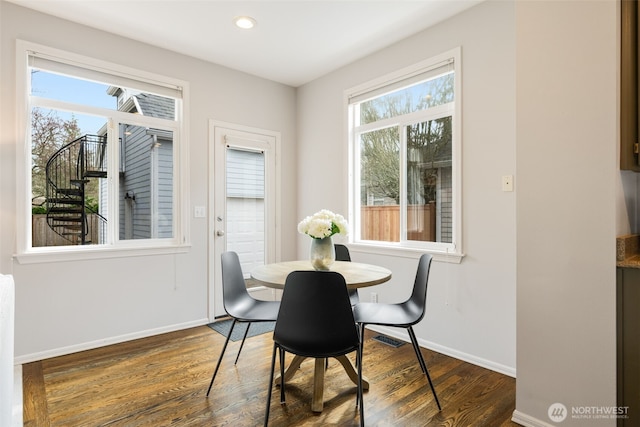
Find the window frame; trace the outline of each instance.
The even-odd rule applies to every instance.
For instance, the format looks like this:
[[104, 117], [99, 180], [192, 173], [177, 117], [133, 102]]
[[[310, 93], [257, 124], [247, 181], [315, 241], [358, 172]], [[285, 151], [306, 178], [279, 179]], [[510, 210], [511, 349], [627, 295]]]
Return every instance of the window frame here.
[[[17, 131], [18, 141], [24, 141], [16, 151], [16, 235], [17, 245], [16, 258], [21, 263], [30, 263], [109, 258], [186, 252], [190, 246], [190, 238], [188, 216], [189, 197], [188, 162], [188, 107], [189, 90], [187, 82], [164, 76], [22, 40], [16, 40], [16, 77]], [[107, 229], [108, 238], [106, 243], [97, 245], [81, 245], [38, 247], [31, 247], [31, 163], [31, 98], [37, 101], [35, 106], [81, 113], [92, 113], [109, 118], [107, 122], [108, 135], [108, 170], [118, 173], [120, 149], [117, 139], [118, 122], [146, 126], [156, 126], [161, 122], [162, 128], [173, 132], [174, 179], [173, 190], [174, 233], [172, 238], [156, 238], [129, 240], [120, 240], [118, 236], [118, 213], [113, 205], [118, 196], [118, 180], [110, 173], [108, 209], [111, 226]], [[176, 121], [124, 113], [117, 110], [83, 105], [82, 111], [78, 111], [75, 103], [30, 96], [29, 61], [34, 54], [49, 58], [77, 69], [140, 83], [143, 89], [150, 86], [181, 92], [181, 98], [176, 100]]]
[[[426, 252], [431, 253], [436, 260], [460, 264], [464, 256], [462, 242], [462, 191], [461, 187], [462, 173], [461, 125], [462, 121], [462, 73], [461, 48], [457, 47], [440, 54], [346, 90], [344, 96], [349, 169], [348, 202], [349, 221], [355, 231], [349, 237], [350, 246], [353, 250], [384, 255], [399, 255], [414, 256]], [[360, 218], [360, 173], [359, 136], [362, 132], [387, 127], [392, 123], [398, 126], [401, 140], [401, 167], [400, 186], [402, 195], [400, 205], [406, 204], [406, 165], [404, 161], [406, 142], [405, 127], [413, 123], [452, 115], [452, 243], [405, 241], [395, 242], [359, 240]], [[393, 91], [395, 86], [404, 80], [410, 81], [415, 76], [423, 74], [440, 67], [447, 62], [453, 63], [454, 71], [454, 101], [448, 104], [440, 105], [428, 109], [355, 127], [357, 109], [356, 104], [360, 103], [363, 94], [372, 93], [379, 96], [387, 86]], [[401, 233], [407, 230], [404, 224], [406, 220], [401, 220]]]

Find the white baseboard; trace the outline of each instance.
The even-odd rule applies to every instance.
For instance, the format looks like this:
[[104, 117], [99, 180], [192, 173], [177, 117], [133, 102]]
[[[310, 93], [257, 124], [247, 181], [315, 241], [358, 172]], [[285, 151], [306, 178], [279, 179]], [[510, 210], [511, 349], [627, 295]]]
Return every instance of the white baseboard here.
[[525, 427], [555, 427], [554, 425], [530, 416], [519, 411], [515, 410], [512, 416], [512, 421]]
[[14, 359], [14, 364], [18, 365], [74, 353], [129, 341], [175, 331], [203, 325], [210, 323], [206, 317], [198, 320], [152, 329], [137, 332], [88, 342], [82, 343], [75, 345], [48, 350], [19, 356]]
[[[516, 370], [515, 368], [504, 365], [447, 347], [425, 340], [419, 338], [418, 343], [420, 346], [455, 358], [514, 378], [516, 377]], [[410, 338], [405, 328], [394, 328], [371, 325], [367, 325], [367, 328], [386, 335], [400, 339], [406, 342], [410, 342]]]

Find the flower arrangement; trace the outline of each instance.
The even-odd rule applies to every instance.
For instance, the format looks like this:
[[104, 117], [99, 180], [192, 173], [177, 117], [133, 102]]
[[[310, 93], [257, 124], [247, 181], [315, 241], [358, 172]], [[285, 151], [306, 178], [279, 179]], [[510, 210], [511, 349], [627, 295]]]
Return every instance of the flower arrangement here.
[[348, 234], [348, 223], [342, 215], [334, 213], [328, 210], [322, 210], [310, 216], [309, 216], [302, 220], [298, 225], [298, 231], [302, 234], [306, 234], [315, 239], [321, 239], [329, 237], [335, 234], [340, 234], [344, 235]]

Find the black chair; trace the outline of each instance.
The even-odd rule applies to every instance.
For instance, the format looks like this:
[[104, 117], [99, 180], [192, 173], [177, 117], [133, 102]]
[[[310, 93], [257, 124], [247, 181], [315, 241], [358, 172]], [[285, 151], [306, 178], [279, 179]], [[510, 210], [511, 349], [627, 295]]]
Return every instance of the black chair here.
[[[287, 277], [282, 297], [281, 304], [273, 336], [274, 341], [267, 403], [264, 426], [268, 425], [277, 348], [279, 352], [281, 403], [285, 403], [284, 366], [286, 352], [305, 357], [324, 358], [343, 356], [355, 351], [357, 362], [361, 357], [361, 347], [358, 332], [348, 294], [344, 277], [338, 273], [329, 271], [294, 271]], [[360, 407], [360, 425], [364, 427], [364, 418], [362, 384], [362, 364], [358, 362], [358, 380], [356, 405]]]
[[228, 343], [237, 322], [248, 322], [247, 328], [243, 337], [235, 362], [237, 362], [245, 340], [252, 322], [260, 322], [275, 321], [277, 318], [280, 302], [276, 301], [263, 301], [254, 299], [247, 291], [245, 280], [237, 253], [229, 251], [222, 254], [221, 259], [221, 265], [223, 292], [223, 302], [225, 311], [234, 319], [226, 339], [214, 372], [206, 395], [208, 396], [218, 371]]
[[[350, 253], [348, 247], [342, 244], [334, 244], [335, 249], [336, 261], [346, 261], [351, 262]], [[357, 289], [348, 289], [350, 299], [352, 306], [359, 302], [359, 295]]]
[[377, 325], [395, 327], [402, 327], [407, 329], [422, 372], [426, 375], [439, 411], [441, 408], [439, 401], [425, 362], [412, 327], [423, 319], [426, 307], [427, 285], [432, 256], [424, 253], [420, 258], [411, 297], [403, 303], [394, 304], [372, 303], [359, 303], [354, 308], [354, 317], [359, 326], [362, 346], [361, 353], [363, 352], [364, 342], [364, 331], [366, 325]]

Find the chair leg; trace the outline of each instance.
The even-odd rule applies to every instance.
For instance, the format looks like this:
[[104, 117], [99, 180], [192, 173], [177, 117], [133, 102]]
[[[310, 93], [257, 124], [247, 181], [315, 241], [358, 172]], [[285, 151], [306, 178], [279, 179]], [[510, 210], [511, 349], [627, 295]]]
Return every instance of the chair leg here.
[[364, 352], [364, 340], [365, 328], [365, 324], [362, 323], [362, 324], [357, 325], [359, 326], [358, 331], [359, 329], [360, 347], [360, 359], [356, 361], [356, 366], [357, 368], [358, 364], [362, 363], [362, 359]]
[[227, 346], [231, 335], [237, 321], [235, 318], [234, 318], [220, 355], [215, 369], [208, 389], [206, 395], [208, 397], [214, 381], [220, 366], [223, 357]]
[[285, 395], [285, 380], [284, 382], [285, 374], [285, 368], [284, 370], [285, 362], [285, 354], [286, 354], [285, 350], [281, 347], [279, 347], [279, 355], [280, 359], [279, 363], [280, 367], [280, 384], [281, 404], [287, 403], [284, 401], [286, 400]]
[[357, 327], [358, 335], [359, 339], [358, 348], [356, 352], [355, 366], [357, 370], [358, 376], [358, 392], [356, 400], [356, 408], [358, 408], [360, 404], [360, 387], [359, 389], [361, 374], [361, 354], [362, 340], [362, 336], [360, 330], [360, 326], [358, 323]]
[[241, 351], [245, 342], [245, 340], [248, 334], [249, 329], [251, 325], [251, 322], [249, 322], [248, 324], [247, 322], [247, 327], [243, 336], [242, 342], [241, 343], [235, 360], [234, 365], [237, 364]]
[[270, 412], [270, 408], [272, 392], [274, 376], [275, 361], [276, 355], [276, 344], [274, 343], [272, 354], [271, 369], [269, 382], [268, 386], [267, 407], [266, 405], [264, 426], [267, 427], [268, 425], [268, 421]]
[[434, 387], [425, 362], [422, 354], [418, 345], [416, 337], [412, 327], [410, 326], [406, 329], [408, 329], [409, 334], [420, 365], [427, 378], [434, 397], [436, 403], [439, 410], [441, 410], [441, 406], [440, 404]]
[[412, 345], [420, 366], [422, 371], [422, 372], [426, 374], [426, 365], [424, 361], [416, 338], [413, 330], [412, 327], [408, 327], [407, 329], [409, 333]]
[[359, 347], [356, 353], [356, 367], [358, 370], [358, 380], [359, 394], [356, 401], [356, 408], [360, 407], [361, 424], [363, 425], [363, 415], [362, 411], [363, 399], [362, 376], [363, 351], [364, 347], [364, 340], [365, 324], [358, 324]]
[[364, 408], [363, 393], [362, 370], [362, 344], [356, 352], [356, 361], [360, 362], [357, 364], [358, 372], [358, 389], [357, 398], [359, 402], [360, 422], [360, 426], [364, 427]]

